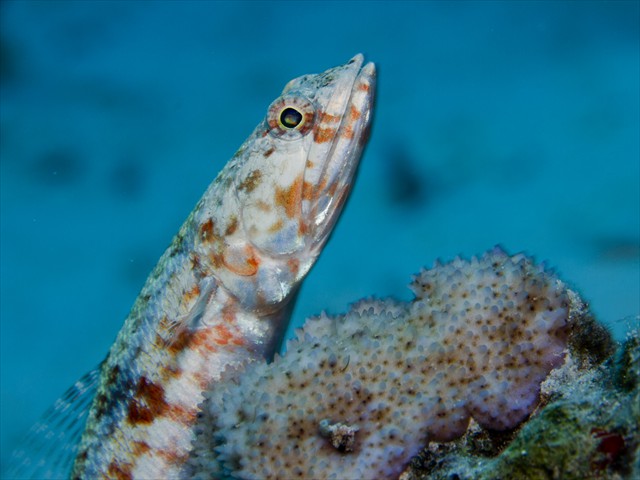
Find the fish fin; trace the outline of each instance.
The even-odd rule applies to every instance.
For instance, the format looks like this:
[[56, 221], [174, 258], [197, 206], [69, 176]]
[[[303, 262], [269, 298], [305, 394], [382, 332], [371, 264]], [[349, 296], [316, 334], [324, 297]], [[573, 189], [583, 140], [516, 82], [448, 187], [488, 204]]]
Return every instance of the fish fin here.
[[12, 453], [8, 463], [9, 468], [1, 476], [2, 478], [21, 479], [68, 479], [73, 465], [92, 402], [95, 396], [100, 376], [100, 368], [96, 368], [83, 376], [58, 399], [29, 431]]
[[194, 332], [202, 322], [203, 316], [212, 294], [215, 290], [216, 284], [211, 278], [205, 278], [200, 281], [199, 286], [200, 293], [192, 308], [188, 312], [171, 323], [167, 329], [169, 334], [164, 346], [167, 347], [177, 344], [180, 338], [187, 332]]

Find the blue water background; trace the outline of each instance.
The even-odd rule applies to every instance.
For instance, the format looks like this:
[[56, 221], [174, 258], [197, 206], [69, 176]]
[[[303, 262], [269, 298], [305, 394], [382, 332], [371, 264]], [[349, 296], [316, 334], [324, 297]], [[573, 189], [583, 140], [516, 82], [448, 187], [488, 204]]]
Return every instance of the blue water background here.
[[513, 252], [525, 250], [551, 265], [590, 302], [599, 319], [610, 324], [619, 338], [640, 311], [639, 233], [639, 2], [281, 2], [29, 2], [3, 0], [0, 4], [1, 303], [1, 446], [3, 463], [18, 438], [69, 385], [103, 359], [148, 274], [208, 184], [261, 119], [288, 79], [341, 64], [360, 51], [379, 65], [378, 103], [372, 135], [351, 199], [333, 237], [302, 289], [294, 322], [321, 311], [342, 312], [356, 299], [372, 295], [411, 298], [406, 286], [411, 274], [438, 258], [478, 254], [498, 243]]

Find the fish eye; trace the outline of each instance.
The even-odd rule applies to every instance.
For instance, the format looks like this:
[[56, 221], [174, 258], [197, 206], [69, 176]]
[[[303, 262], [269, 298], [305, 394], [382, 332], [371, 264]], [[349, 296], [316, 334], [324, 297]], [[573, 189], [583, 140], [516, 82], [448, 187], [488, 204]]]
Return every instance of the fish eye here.
[[296, 108], [288, 107], [281, 112], [280, 117], [280, 124], [286, 128], [294, 128], [298, 126], [302, 121], [303, 117], [302, 113], [295, 109]]
[[313, 104], [307, 98], [300, 94], [287, 93], [274, 101], [269, 108], [266, 120], [269, 132], [274, 136], [283, 138], [289, 140], [294, 140], [300, 138], [308, 133], [312, 128], [315, 115], [315, 110]]

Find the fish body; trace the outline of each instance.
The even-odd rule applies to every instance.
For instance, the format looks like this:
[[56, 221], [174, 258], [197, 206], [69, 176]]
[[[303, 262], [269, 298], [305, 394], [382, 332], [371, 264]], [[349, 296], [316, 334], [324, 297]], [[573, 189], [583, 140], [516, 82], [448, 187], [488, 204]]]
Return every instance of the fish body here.
[[286, 329], [296, 291], [327, 241], [346, 199], [368, 136], [375, 84], [375, 68], [371, 62], [363, 66], [363, 55], [358, 55], [345, 64], [315, 75], [305, 75], [289, 82], [282, 93], [270, 106], [266, 116], [208, 188], [150, 275], [100, 369], [96, 391], [71, 473], [71, 478], [178, 478], [192, 447], [193, 428], [205, 390], [215, 388], [216, 382], [228, 381], [250, 361], [272, 358]]

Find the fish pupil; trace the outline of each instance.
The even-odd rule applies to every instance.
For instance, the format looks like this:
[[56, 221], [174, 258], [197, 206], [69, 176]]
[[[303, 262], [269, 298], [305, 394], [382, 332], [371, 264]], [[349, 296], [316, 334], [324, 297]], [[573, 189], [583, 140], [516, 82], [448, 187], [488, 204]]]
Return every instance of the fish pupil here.
[[303, 116], [299, 111], [290, 107], [286, 107], [282, 112], [280, 116], [280, 121], [282, 125], [286, 128], [292, 129], [297, 127], [302, 121]]

